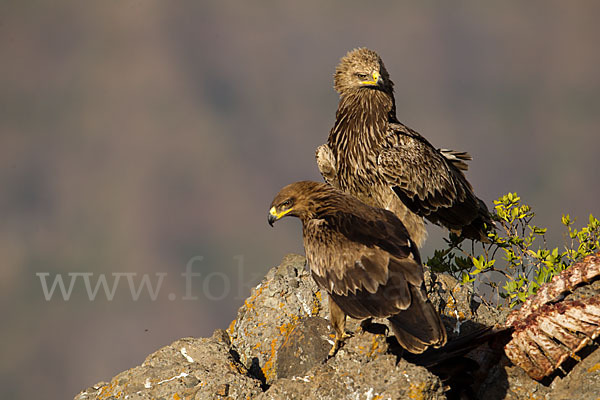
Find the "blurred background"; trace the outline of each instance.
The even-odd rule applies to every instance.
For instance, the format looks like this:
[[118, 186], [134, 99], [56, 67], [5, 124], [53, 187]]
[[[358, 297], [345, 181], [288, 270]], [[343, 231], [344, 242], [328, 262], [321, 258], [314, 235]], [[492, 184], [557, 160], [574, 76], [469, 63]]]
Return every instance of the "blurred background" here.
[[[226, 1], [178, 2], [130, 0], [126, 1], [25, 1], [0, 3], [0, 335], [0, 398], [71, 398], [81, 390], [142, 362], [146, 355], [179, 338], [209, 336], [215, 328], [226, 328], [252, 287], [288, 252], [303, 253], [299, 221], [289, 219], [272, 229], [265, 222], [270, 201], [282, 185], [301, 179], [321, 180], [314, 159], [314, 149], [326, 140], [338, 103], [331, 76], [339, 59], [349, 50], [363, 45], [379, 51], [395, 83], [399, 119], [425, 136], [436, 146], [468, 151], [474, 156], [467, 175], [479, 196], [489, 204], [501, 195], [514, 190], [536, 211], [536, 225], [548, 227], [550, 246], [562, 243], [561, 213], [579, 217], [578, 228], [590, 213], [599, 216], [600, 82], [600, 3], [589, 1], [408, 2], [306, 1], [300, 2]], [[102, 276], [112, 286], [117, 274], [123, 274], [110, 300], [101, 288], [92, 301], [81, 274], [89, 277], [92, 290]], [[155, 299], [142, 287], [136, 300], [128, 285], [129, 278], [138, 288], [144, 276], [158, 291]], [[45, 278], [49, 290], [58, 275], [71, 290], [65, 301], [57, 285], [51, 296], [42, 289]], [[423, 257], [442, 245], [440, 230], [433, 227]], [[181, 275], [189, 264], [196, 274], [189, 286]]]

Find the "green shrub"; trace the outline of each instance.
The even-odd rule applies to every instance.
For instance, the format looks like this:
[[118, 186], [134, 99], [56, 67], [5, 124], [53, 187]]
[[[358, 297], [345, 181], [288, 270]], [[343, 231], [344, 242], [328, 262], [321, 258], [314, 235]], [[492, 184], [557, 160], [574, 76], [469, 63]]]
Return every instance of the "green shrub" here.
[[568, 239], [562, 251], [557, 248], [549, 249], [545, 238], [546, 228], [541, 228], [532, 224], [534, 214], [530, 206], [523, 204], [516, 193], [509, 193], [494, 201], [493, 219], [496, 223], [496, 231], [488, 233], [490, 243], [480, 243], [466, 241], [451, 232], [446, 240], [447, 248], [435, 251], [427, 263], [434, 272], [447, 272], [458, 278], [462, 283], [473, 282], [480, 278], [482, 274], [493, 273], [499, 274], [504, 278], [488, 280], [485, 284], [490, 286], [511, 308], [520, 303], [525, 301], [527, 297], [535, 293], [540, 286], [565, 269], [585, 256], [600, 250], [600, 221], [590, 214], [588, 224], [579, 230], [573, 227], [574, 222], [569, 215], [562, 215], [562, 223], [567, 231]]

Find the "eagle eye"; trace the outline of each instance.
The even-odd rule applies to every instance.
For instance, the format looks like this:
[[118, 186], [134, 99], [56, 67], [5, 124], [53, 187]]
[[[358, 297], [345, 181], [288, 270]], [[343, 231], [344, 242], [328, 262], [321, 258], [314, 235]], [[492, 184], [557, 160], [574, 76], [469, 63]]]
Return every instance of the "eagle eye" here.
[[285, 200], [282, 204], [281, 202], [281, 205], [282, 207], [289, 208], [292, 204], [292, 200], [290, 199]]
[[366, 80], [368, 77], [368, 75], [363, 73], [357, 73], [356, 75], [359, 79], [364, 80]]

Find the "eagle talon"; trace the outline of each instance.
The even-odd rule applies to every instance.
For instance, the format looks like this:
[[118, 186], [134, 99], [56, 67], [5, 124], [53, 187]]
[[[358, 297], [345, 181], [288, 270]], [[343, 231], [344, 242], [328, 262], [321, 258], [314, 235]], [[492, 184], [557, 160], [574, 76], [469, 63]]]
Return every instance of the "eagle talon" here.
[[329, 353], [328, 354], [328, 359], [334, 356], [344, 343], [344, 341], [352, 336], [352, 335], [345, 332], [344, 332], [340, 339], [336, 334], [336, 337], [333, 345]]
[[328, 355], [327, 359], [329, 359], [335, 356], [336, 353], [339, 348], [340, 347], [339, 342], [336, 341], [329, 352]]

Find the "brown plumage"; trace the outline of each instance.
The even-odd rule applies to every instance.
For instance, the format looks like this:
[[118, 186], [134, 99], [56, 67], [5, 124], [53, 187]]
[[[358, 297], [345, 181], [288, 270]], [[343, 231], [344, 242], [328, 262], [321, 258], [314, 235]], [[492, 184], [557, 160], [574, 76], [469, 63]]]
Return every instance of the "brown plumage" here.
[[479, 240], [487, 240], [485, 224], [488, 228], [493, 226], [488, 210], [484, 203], [476, 197], [471, 186], [463, 174], [471, 157], [466, 153], [434, 148], [426, 139], [397, 120], [392, 82], [381, 58], [373, 51], [363, 48], [350, 51], [340, 62], [335, 73], [335, 90], [341, 95], [335, 123], [331, 131], [327, 143], [318, 148], [316, 154], [318, 167], [326, 181], [370, 205], [387, 209], [396, 214], [406, 226], [411, 237], [420, 247], [427, 237], [423, 217], [434, 223], [445, 227], [468, 238]]
[[325, 183], [302, 181], [284, 187], [272, 202], [269, 217], [270, 224], [285, 216], [296, 216], [302, 221], [304, 246], [311, 273], [318, 286], [330, 295], [330, 318], [336, 332], [336, 341], [332, 350], [332, 355], [346, 336], [344, 331], [346, 315], [358, 319], [373, 317], [387, 318], [396, 337], [401, 345], [410, 352], [421, 353], [430, 346], [440, 347], [446, 343], [446, 332], [438, 314], [427, 298], [423, 280], [423, 270], [418, 249], [411, 240], [403, 223], [392, 212], [366, 205], [355, 198]]

